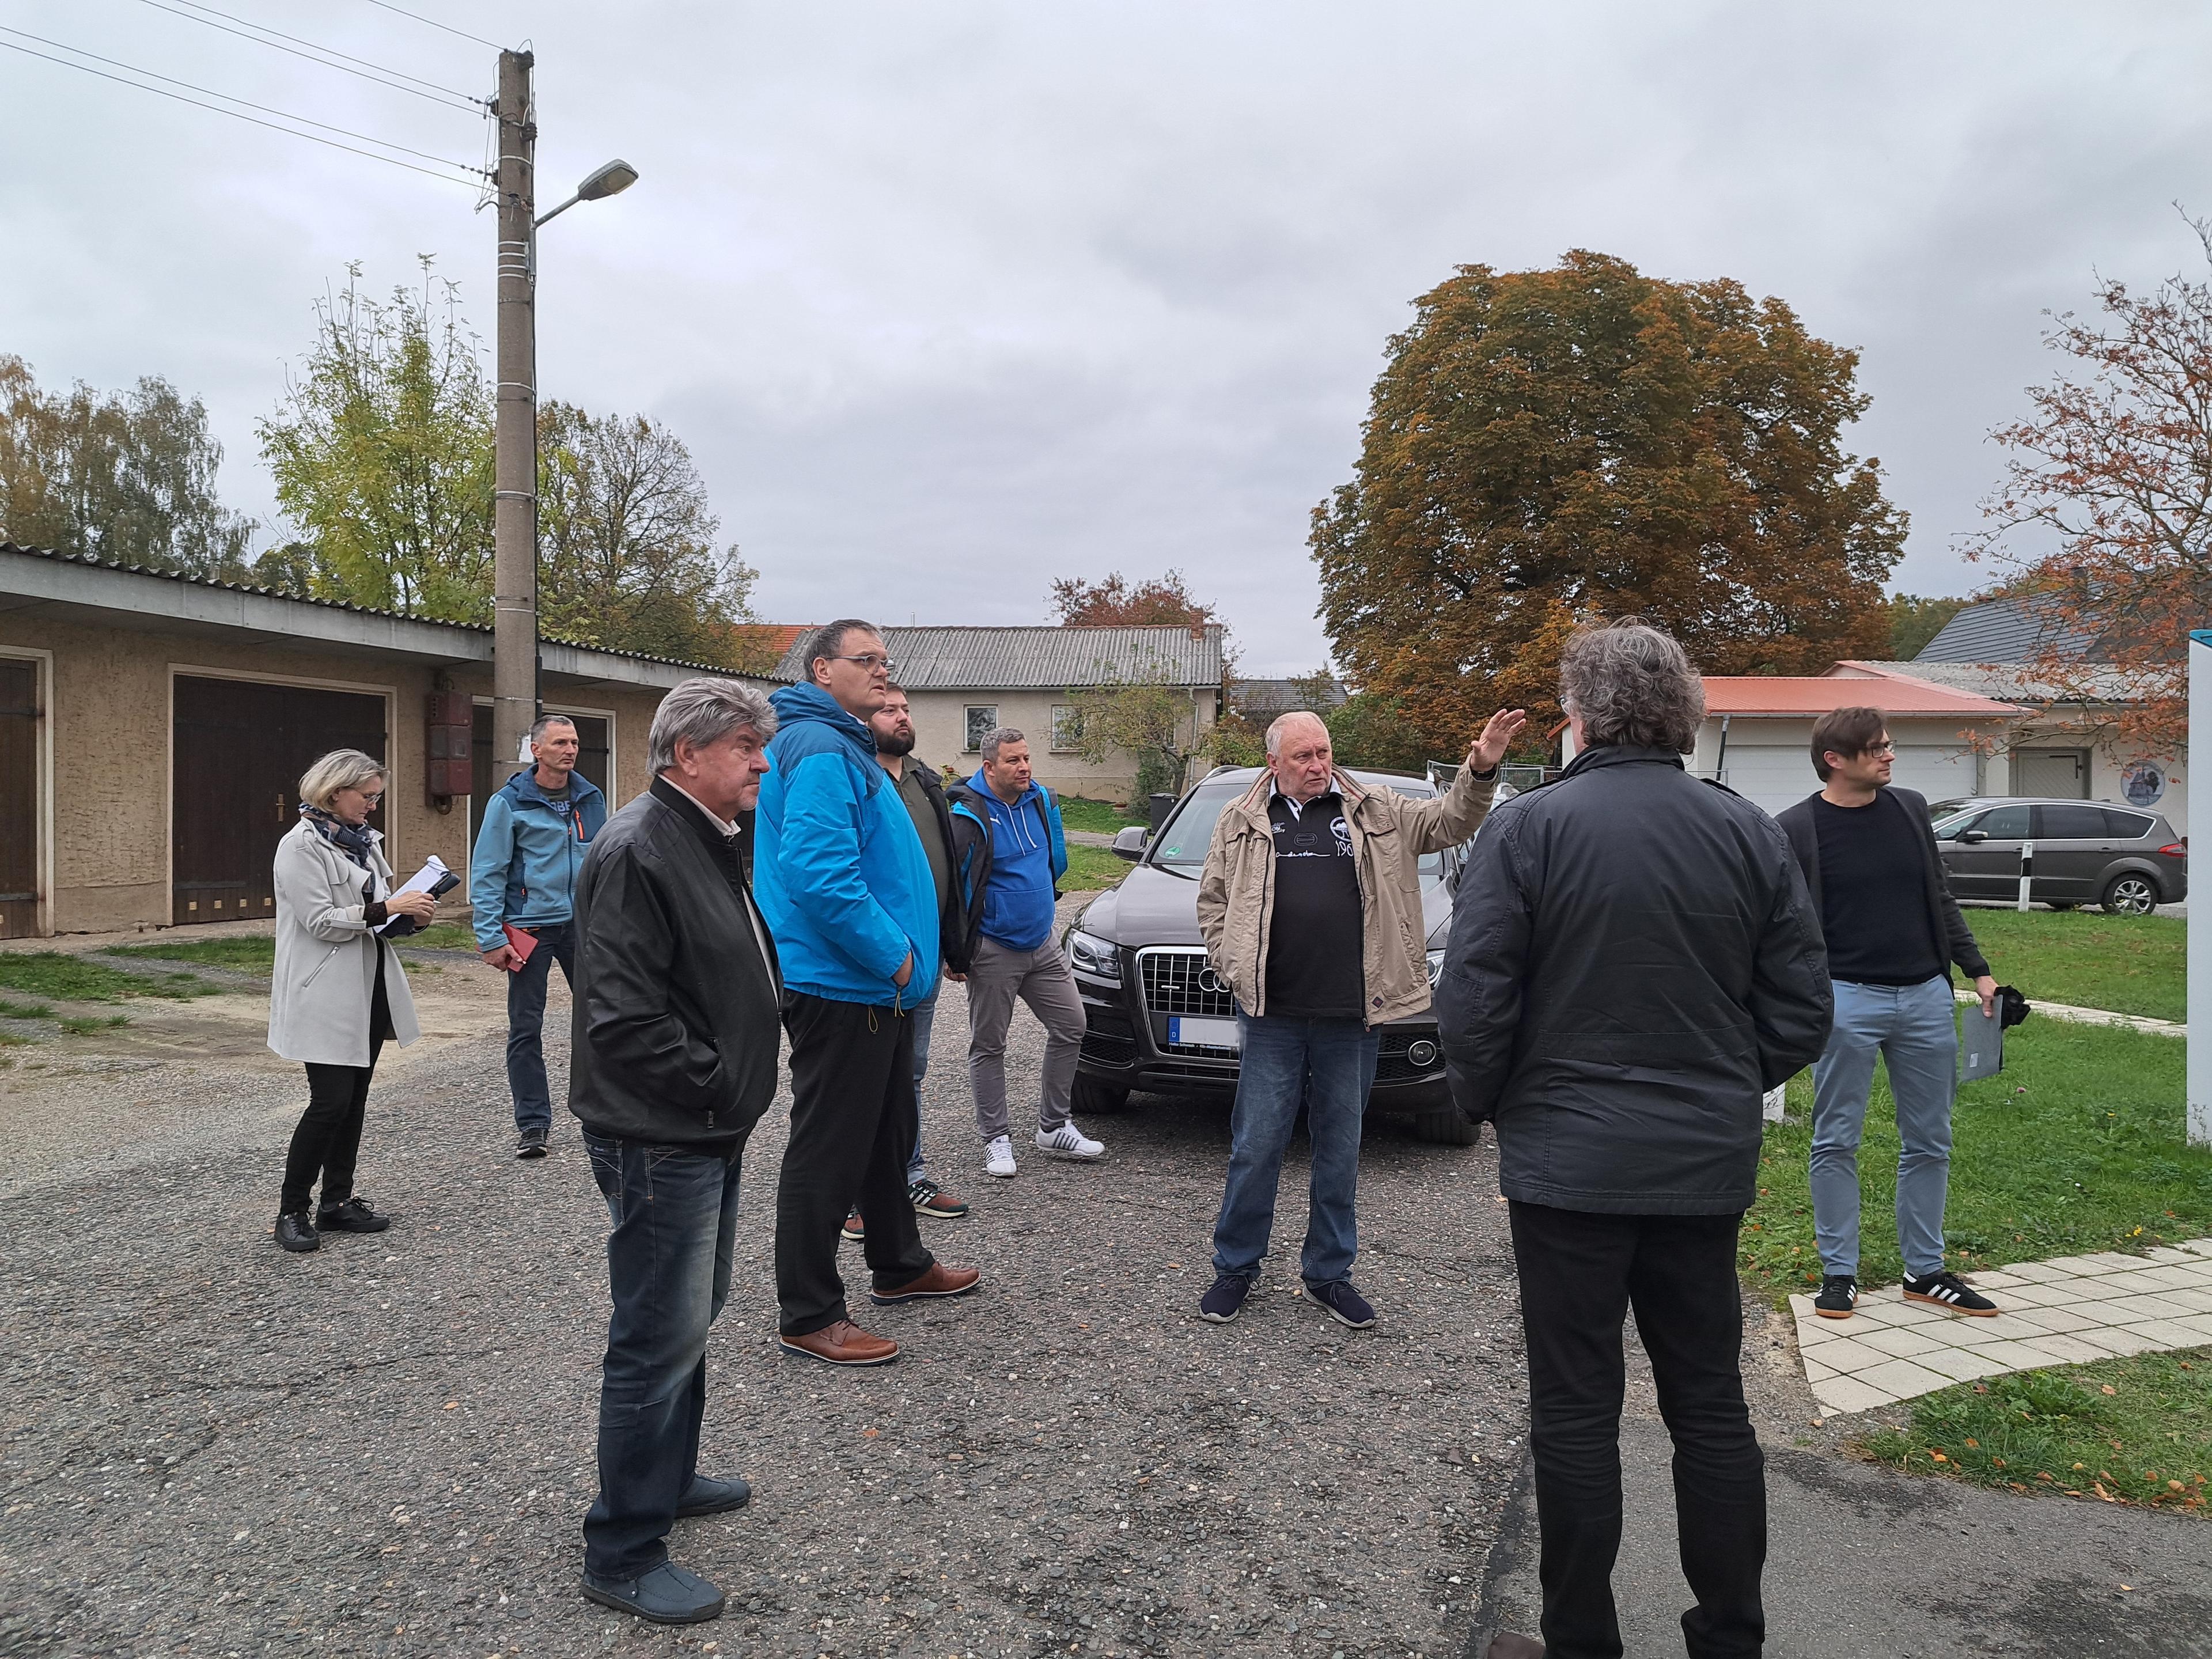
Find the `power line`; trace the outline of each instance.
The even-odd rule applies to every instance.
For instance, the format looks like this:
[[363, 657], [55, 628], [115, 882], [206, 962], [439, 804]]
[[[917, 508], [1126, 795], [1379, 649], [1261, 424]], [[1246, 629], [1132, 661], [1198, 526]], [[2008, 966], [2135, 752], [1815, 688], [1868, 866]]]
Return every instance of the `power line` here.
[[447, 163], [470, 176], [441, 173], [392, 157], [289, 127], [143, 83], [1, 40], [0, 47], [15, 52], [235, 118], [428, 176], [475, 188], [481, 183], [474, 169], [459, 163]]
[[1, 24], [0, 33], [12, 34], [137, 75], [160, 81], [291, 121], [312, 126], [450, 167], [474, 172], [465, 165], [442, 156], [260, 104], [137, 66]]
[[[161, 0], [140, 0], [150, 7], [330, 68], [336, 69], [384, 86], [436, 102], [455, 103], [473, 112], [483, 107], [483, 100], [395, 70], [390, 70], [304, 40], [236, 19], [208, 7], [196, 7], [194, 10], [185, 10]], [[211, 21], [217, 16], [246, 25], [242, 27], [231, 27], [226, 23]], [[279, 44], [284, 40], [296, 42], [293, 46]], [[210, 12], [211, 16], [196, 15], [198, 11]], [[409, 80], [418, 83], [413, 86], [402, 84]], [[194, 0], [184, 0], [184, 4], [191, 5]], [[346, 62], [332, 61], [343, 58]]]
[[389, 0], [366, 0], [366, 3], [477, 44], [491, 47], [495, 50], [503, 50], [497, 43], [453, 27], [447, 24], [389, 3]]

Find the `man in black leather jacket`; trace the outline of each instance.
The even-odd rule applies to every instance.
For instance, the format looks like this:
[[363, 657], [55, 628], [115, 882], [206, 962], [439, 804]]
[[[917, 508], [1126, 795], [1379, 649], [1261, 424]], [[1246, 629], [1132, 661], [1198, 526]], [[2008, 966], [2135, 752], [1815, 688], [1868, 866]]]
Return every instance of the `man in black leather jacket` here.
[[[1544, 1651], [1565, 1659], [1622, 1652], [1609, 1580], [1622, 1528], [1618, 1432], [1624, 1392], [1623, 1311], [1632, 1304], [1672, 1437], [1684, 1569], [1698, 1605], [1682, 1620], [1691, 1659], [1758, 1654], [1765, 1630], [1759, 1585], [1766, 1545], [1763, 1468], [1741, 1389], [1737, 1228], [1756, 1196], [1763, 1094], [1820, 1054], [1831, 1014], [1824, 946], [1802, 879], [1779, 827], [1756, 806], [1683, 770], [1704, 712], [1703, 686], [1675, 641], [1656, 629], [1626, 623], [1577, 635], [1563, 656], [1560, 684], [1579, 752], [1562, 778], [1494, 808], [1462, 878], [1436, 1005], [1455, 1100], [1473, 1119], [1495, 1119], [1521, 1290], [1531, 1383], [1532, 1442], [1542, 1553]], [[1494, 1654], [1537, 1651], [1513, 1635]]]
[[570, 1099], [613, 1224], [607, 1249], [612, 1302], [598, 1431], [600, 1490], [585, 1520], [585, 1595], [658, 1623], [700, 1622], [722, 1611], [721, 1592], [669, 1559], [665, 1539], [676, 1519], [736, 1508], [750, 1496], [745, 1480], [702, 1476], [696, 1468], [704, 1403], [708, 1334], [729, 1291], [742, 1147], [777, 1090], [781, 987], [774, 944], [750, 891], [734, 820], [754, 805], [776, 717], [762, 693], [730, 679], [696, 678], [674, 688], [659, 708], [647, 738], [655, 782], [611, 820], [593, 842], [578, 878]]

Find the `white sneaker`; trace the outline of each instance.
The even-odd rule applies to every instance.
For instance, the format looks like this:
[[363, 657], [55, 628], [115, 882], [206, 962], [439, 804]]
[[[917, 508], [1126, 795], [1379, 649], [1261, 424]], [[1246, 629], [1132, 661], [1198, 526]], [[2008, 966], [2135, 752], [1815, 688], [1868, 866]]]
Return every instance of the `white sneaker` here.
[[1079, 1159], [1098, 1158], [1106, 1150], [1102, 1142], [1086, 1138], [1071, 1120], [1049, 1133], [1041, 1130], [1036, 1133], [1036, 1145], [1039, 1150], [1060, 1157]]
[[999, 1136], [988, 1142], [985, 1150], [985, 1172], [991, 1176], [1004, 1178], [1012, 1177], [1018, 1173], [1010, 1136]]

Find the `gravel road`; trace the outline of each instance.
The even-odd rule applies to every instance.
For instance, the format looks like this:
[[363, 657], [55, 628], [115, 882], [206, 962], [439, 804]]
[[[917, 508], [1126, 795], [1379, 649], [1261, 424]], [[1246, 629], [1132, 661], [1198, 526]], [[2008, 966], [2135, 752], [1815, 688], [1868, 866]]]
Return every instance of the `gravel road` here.
[[[1226, 1109], [1155, 1099], [1087, 1125], [1111, 1150], [1094, 1166], [1025, 1158], [1013, 1182], [981, 1177], [964, 1079], [964, 1006], [948, 987], [924, 1113], [933, 1172], [975, 1205], [967, 1220], [923, 1224], [933, 1248], [985, 1273], [972, 1298], [863, 1316], [908, 1346], [894, 1367], [842, 1374], [776, 1351], [769, 1257], [774, 1184], [788, 1116], [780, 1103], [753, 1139], [732, 1299], [714, 1336], [705, 1465], [755, 1482], [749, 1510], [679, 1524], [675, 1552], [730, 1595], [721, 1621], [672, 1633], [589, 1606], [576, 1594], [580, 1513], [591, 1497], [605, 1221], [569, 1119], [543, 1164], [514, 1162], [498, 1038], [463, 1030], [372, 1095], [362, 1190], [400, 1218], [392, 1231], [286, 1258], [270, 1242], [274, 1184], [299, 1095], [257, 1066], [229, 1085], [219, 1064], [135, 1062], [126, 1085], [165, 1132], [147, 1147], [118, 1147], [112, 1106], [75, 1156], [69, 1139], [98, 1077], [7, 1094], [0, 1156], [33, 1144], [40, 1155], [0, 1192], [0, 1655], [573, 1655], [673, 1650], [809, 1655], [1456, 1655], [1524, 1434], [1516, 1305], [1492, 1151], [1428, 1146], [1377, 1125], [1364, 1159], [1360, 1282], [1383, 1316], [1376, 1331], [1349, 1334], [1291, 1296], [1306, 1164], [1301, 1140], [1285, 1170], [1289, 1237], [1243, 1318], [1224, 1328], [1196, 1319], [1226, 1148]], [[1024, 1012], [1015, 1026], [1015, 1075], [1032, 1078], [1042, 1033]]]

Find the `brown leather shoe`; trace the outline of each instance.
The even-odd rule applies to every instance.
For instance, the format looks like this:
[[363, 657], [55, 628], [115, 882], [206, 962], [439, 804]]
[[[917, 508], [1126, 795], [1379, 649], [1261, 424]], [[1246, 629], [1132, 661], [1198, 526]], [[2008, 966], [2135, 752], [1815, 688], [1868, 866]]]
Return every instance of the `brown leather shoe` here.
[[1500, 1632], [1488, 1648], [1486, 1659], [1545, 1659], [1546, 1650], [1541, 1643], [1515, 1632]]
[[949, 1297], [965, 1294], [973, 1290], [980, 1281], [980, 1270], [970, 1267], [954, 1267], [939, 1261], [918, 1278], [904, 1285], [888, 1291], [871, 1291], [871, 1299], [876, 1305], [891, 1305], [924, 1297]]
[[849, 1213], [842, 1225], [842, 1235], [844, 1243], [862, 1243], [865, 1238], [865, 1225], [863, 1218], [859, 1210], [855, 1209]]
[[900, 1351], [898, 1343], [866, 1332], [848, 1320], [841, 1320], [816, 1331], [801, 1335], [781, 1334], [780, 1342], [786, 1352], [804, 1354], [833, 1364], [854, 1367], [879, 1365], [895, 1361]]

